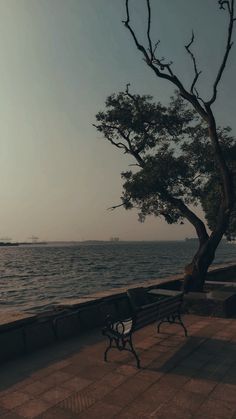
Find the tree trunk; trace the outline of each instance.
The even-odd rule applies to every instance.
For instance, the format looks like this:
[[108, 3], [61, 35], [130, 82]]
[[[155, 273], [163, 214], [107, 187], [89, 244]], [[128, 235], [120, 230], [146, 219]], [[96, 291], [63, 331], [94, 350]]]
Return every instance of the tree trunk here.
[[187, 294], [187, 292], [196, 291], [200, 292], [203, 291], [204, 284], [209, 266], [211, 265], [213, 261], [215, 256], [215, 252], [218, 245], [219, 244], [212, 241], [212, 240], [208, 239], [204, 244], [200, 244], [198, 249], [191, 263], [185, 266], [184, 285], [184, 290]]

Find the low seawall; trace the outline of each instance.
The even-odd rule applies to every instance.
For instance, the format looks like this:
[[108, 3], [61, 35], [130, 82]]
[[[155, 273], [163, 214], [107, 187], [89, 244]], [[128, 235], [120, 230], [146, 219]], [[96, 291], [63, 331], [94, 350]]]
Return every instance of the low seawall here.
[[[105, 316], [110, 313], [114, 318], [127, 317], [132, 313], [126, 293], [127, 288], [120, 288], [102, 292], [78, 299], [62, 301], [55, 310], [37, 315], [34, 314], [18, 313], [13, 314], [8, 318], [2, 314], [0, 317], [0, 363], [27, 354], [44, 347], [54, 344], [63, 340], [77, 336], [84, 332], [103, 325]], [[182, 282], [182, 276], [178, 275], [162, 279], [150, 280], [143, 283], [135, 283], [134, 287], [143, 286], [149, 289], [155, 288], [176, 289], [180, 289]], [[209, 272], [207, 279], [211, 281], [228, 281], [236, 278], [236, 265], [232, 264], [227, 266], [222, 266]]]

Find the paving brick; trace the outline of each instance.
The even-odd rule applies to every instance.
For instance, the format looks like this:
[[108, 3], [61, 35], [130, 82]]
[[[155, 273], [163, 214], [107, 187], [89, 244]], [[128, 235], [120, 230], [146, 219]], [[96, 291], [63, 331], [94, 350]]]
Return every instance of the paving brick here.
[[149, 387], [142, 395], [140, 399], [140, 404], [141, 406], [145, 406], [145, 410], [148, 410], [150, 412], [166, 402], [168, 402], [173, 399], [177, 391], [177, 389], [176, 388], [165, 385], [160, 386], [159, 382], [157, 382]]
[[101, 378], [113, 369], [114, 369], [114, 366], [112, 364], [106, 363], [101, 363], [103, 364], [98, 365], [100, 364], [89, 366], [84, 368], [80, 371], [79, 376], [83, 377], [86, 379], [93, 380], [97, 380]]
[[236, 385], [222, 383], [222, 384], [217, 385], [217, 386], [211, 394], [210, 397], [211, 398], [219, 400], [223, 400], [234, 403], [235, 405], [235, 410], [236, 408]]
[[1, 419], [23, 419], [23, 417], [18, 415], [18, 414], [12, 411], [7, 414], [1, 417]]
[[138, 349], [147, 349], [157, 344], [155, 337], [148, 337], [144, 339], [135, 344], [135, 347]]
[[195, 379], [193, 378], [188, 381], [183, 388], [184, 391], [189, 391], [194, 393], [198, 393], [207, 395], [212, 392], [212, 390], [216, 387], [217, 383], [217, 381], [206, 380], [202, 379]]
[[[193, 414], [197, 412], [199, 408], [206, 398], [207, 397], [203, 394], [197, 393], [193, 393], [188, 391], [180, 390], [175, 395], [171, 401], [171, 406], [177, 411], [179, 410], [177, 409], [184, 410], [185, 410]], [[168, 408], [168, 403], [166, 406], [167, 410]]]
[[115, 388], [117, 387], [128, 379], [128, 376], [124, 375], [126, 374], [121, 374], [115, 371], [115, 372], [112, 371], [104, 376], [101, 380], [98, 381], [98, 383], [105, 383], [111, 387], [109, 388]]
[[[0, 397], [6, 394], [11, 392], [11, 393], [15, 391], [22, 391], [24, 392], [23, 388], [26, 386], [31, 384], [34, 383], [35, 380], [32, 379], [28, 377], [28, 378], [20, 380], [20, 381], [14, 384], [9, 386], [3, 390], [0, 391]], [[1, 378], [2, 380], [2, 377]]]
[[[118, 417], [121, 419], [123, 417], [128, 419], [133, 418], [139, 418], [141, 419], [155, 417], [156, 413], [160, 408], [160, 407], [164, 405], [167, 400], [171, 400], [175, 394], [176, 390], [168, 386], [160, 387], [158, 383], [148, 388], [149, 389], [143, 392], [141, 396], [137, 398], [127, 405], [124, 408], [120, 413]], [[150, 416], [153, 414], [154, 412], [154, 416]], [[171, 416], [168, 417], [171, 418]]]
[[57, 407], [53, 407], [42, 413], [36, 418], [38, 419], [78, 419], [78, 415], [68, 411], [56, 406]]
[[143, 369], [145, 370], [141, 370], [138, 374], [138, 378], [149, 381], [149, 382], [153, 383], [159, 381], [160, 381], [160, 379], [163, 375], [163, 373], [162, 372], [154, 371], [147, 369]]
[[206, 417], [210, 419], [231, 419], [235, 411], [235, 406], [230, 403], [225, 401], [213, 399], [209, 400], [208, 398], [202, 405], [197, 413], [199, 418], [204, 418]]
[[121, 409], [119, 406], [105, 403], [101, 402], [97, 403], [86, 410], [81, 414], [79, 416], [80, 419], [108, 419], [113, 418], [119, 413]]
[[72, 375], [61, 371], [56, 371], [44, 378], [43, 381], [46, 384], [44, 385], [48, 384], [50, 386], [56, 386], [67, 381], [72, 378]]
[[64, 359], [59, 361], [52, 364], [51, 367], [52, 368], [55, 370], [59, 370], [66, 367], [67, 366], [69, 366], [72, 362], [72, 361], [69, 356], [69, 358], [68, 359]]
[[35, 396], [39, 395], [47, 390], [52, 387], [52, 384], [47, 382], [37, 380], [28, 385], [24, 387], [22, 387], [22, 391], [23, 391], [26, 393], [28, 393]]
[[18, 406], [31, 399], [32, 397], [29, 395], [25, 393], [18, 391], [14, 391], [16, 392], [11, 392], [6, 394], [5, 396], [1, 397], [0, 402], [0, 406], [7, 409], [13, 409], [13, 408]]
[[157, 419], [192, 419], [193, 417], [193, 415], [189, 411], [179, 408], [177, 410], [175, 406], [169, 406], [168, 408], [165, 406], [161, 406], [161, 407], [151, 413], [150, 417]]
[[36, 380], [41, 379], [55, 372], [55, 367], [54, 369], [53, 365], [49, 365], [49, 366], [42, 368], [32, 373], [30, 378], [33, 380]]
[[128, 376], [132, 376], [137, 374], [138, 372], [138, 371], [137, 367], [130, 365], [122, 365], [116, 369], [117, 374], [118, 373], [121, 374]]
[[50, 403], [51, 406], [65, 399], [71, 395], [71, 391], [67, 389], [60, 387], [54, 387], [40, 395], [40, 399], [49, 403]]
[[116, 417], [116, 418], [123, 419], [132, 419], [137, 418], [142, 419], [151, 418], [151, 414], [157, 410], [160, 406], [160, 403], [158, 402], [153, 401], [149, 402], [140, 399], [139, 397], [138, 399], [136, 399], [131, 403], [126, 406], [124, 406], [120, 412]]
[[72, 415], [77, 415], [89, 408], [92, 405], [96, 402], [96, 400], [93, 395], [86, 390], [82, 390], [81, 392], [74, 393], [73, 395], [65, 399], [60, 403], [58, 405], [60, 408], [68, 412], [68, 417], [70, 417], [69, 415], [74, 414]]
[[73, 363], [60, 370], [61, 372], [65, 372], [66, 374], [70, 374], [71, 376], [75, 376], [80, 374], [81, 370], [83, 370], [85, 365], [87, 365], [82, 362], [77, 363], [73, 362]]
[[34, 418], [40, 414], [44, 412], [50, 408], [50, 404], [42, 400], [37, 399], [33, 399], [26, 403], [25, 403], [17, 408], [15, 410], [16, 413], [25, 418]]
[[104, 397], [103, 401], [108, 404], [114, 404], [120, 406], [124, 406], [128, 403], [130, 402], [150, 386], [149, 382], [141, 379], [135, 378], [129, 378], [125, 383], [121, 385], [110, 393], [110, 394]]
[[77, 377], [73, 377], [65, 382], [61, 383], [60, 386], [61, 387], [65, 388], [72, 391], [79, 391], [84, 388], [85, 388], [91, 384], [91, 380], [88, 380], [81, 377], [75, 376]]
[[188, 381], [189, 381], [189, 377], [188, 377], [184, 375], [178, 375], [170, 373], [166, 373], [168, 374], [163, 375], [159, 382], [160, 386], [161, 386], [164, 384], [166, 384], [172, 387], [178, 388], [182, 388], [184, 384]]
[[113, 388], [109, 385], [109, 383], [98, 381], [100, 382], [95, 382], [85, 389], [84, 392], [85, 393], [89, 396], [88, 397], [92, 398], [96, 400], [99, 400], [103, 398], [108, 394], [112, 392]]

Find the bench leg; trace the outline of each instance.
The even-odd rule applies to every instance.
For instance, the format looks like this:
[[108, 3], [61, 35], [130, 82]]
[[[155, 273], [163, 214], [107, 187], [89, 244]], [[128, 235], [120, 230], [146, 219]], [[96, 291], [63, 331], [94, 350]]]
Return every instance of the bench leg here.
[[[140, 361], [138, 356], [135, 350], [132, 342], [132, 338], [130, 337], [123, 340], [124, 339], [117, 339], [110, 337], [109, 338], [109, 343], [104, 353], [104, 361], [107, 362], [107, 355], [110, 349], [115, 348], [113, 349], [117, 349], [120, 351], [126, 351], [131, 352], [134, 356], [136, 360], [137, 364], [137, 368], [140, 368]], [[113, 346], [113, 342], [114, 340], [115, 344]], [[126, 346], [129, 345], [128, 347]]]
[[185, 337], [187, 337], [188, 336], [186, 327], [185, 326], [182, 320], [180, 314], [178, 317], [179, 323], [183, 328], [185, 333]]
[[[170, 317], [160, 321], [157, 326], [157, 330], [159, 334], [160, 332], [160, 326], [162, 323], [177, 324], [181, 325], [184, 330], [185, 336], [186, 337], [188, 336], [186, 327], [185, 326], [181, 318], [181, 315], [179, 314], [175, 314], [177, 315], [173, 315], [170, 319]], [[178, 321], [175, 320], [177, 319]]]
[[132, 338], [130, 336], [130, 340], [129, 338], [128, 342], [130, 346], [131, 350], [130, 352], [133, 353], [133, 354], [135, 357], [137, 364], [137, 368], [141, 369], [140, 368], [140, 360], [135, 350], [132, 342]]
[[107, 354], [108, 352], [112, 347], [113, 338], [110, 338], [109, 336], [109, 344], [104, 353], [104, 361], [107, 362]]

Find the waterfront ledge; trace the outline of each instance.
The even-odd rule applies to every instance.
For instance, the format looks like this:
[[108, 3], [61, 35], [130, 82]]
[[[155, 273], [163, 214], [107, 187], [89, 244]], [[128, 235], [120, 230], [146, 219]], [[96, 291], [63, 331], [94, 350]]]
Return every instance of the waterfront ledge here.
[[[54, 310], [38, 314], [24, 313], [12, 314], [9, 319], [5, 315], [0, 316], [0, 363], [10, 360], [19, 356], [24, 356], [36, 350], [79, 335], [89, 330], [103, 326], [105, 317], [109, 313], [116, 318], [127, 317], [132, 313], [126, 293], [127, 288], [120, 288], [101, 292], [78, 299], [74, 300], [66, 300], [57, 305]], [[188, 312], [211, 316], [212, 315], [220, 317], [230, 317], [236, 315], [236, 264], [231, 264], [226, 266], [222, 266], [209, 272], [206, 285], [207, 292], [203, 293], [191, 293], [184, 298], [186, 302], [185, 306]], [[143, 286], [149, 289], [157, 288], [172, 289], [181, 289], [183, 279], [181, 275], [177, 275], [168, 278], [152, 280], [139, 283], [135, 282], [134, 287]]]

